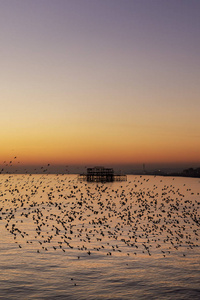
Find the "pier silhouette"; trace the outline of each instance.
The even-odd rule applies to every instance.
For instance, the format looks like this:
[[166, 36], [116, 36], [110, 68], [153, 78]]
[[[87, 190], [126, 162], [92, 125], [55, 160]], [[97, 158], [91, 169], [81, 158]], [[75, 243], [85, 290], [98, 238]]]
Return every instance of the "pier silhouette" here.
[[121, 181], [125, 181], [127, 180], [127, 176], [123, 174], [115, 174], [113, 168], [106, 168], [99, 166], [100, 167], [87, 168], [87, 173], [85, 174], [86, 173], [79, 174], [78, 179], [78, 180], [82, 181], [93, 182], [106, 182]]

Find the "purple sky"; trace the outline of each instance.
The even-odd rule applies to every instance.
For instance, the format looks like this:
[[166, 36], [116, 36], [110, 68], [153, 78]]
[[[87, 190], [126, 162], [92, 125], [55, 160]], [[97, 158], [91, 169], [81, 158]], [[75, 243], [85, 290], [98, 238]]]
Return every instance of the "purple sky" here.
[[4, 161], [16, 153], [24, 163], [41, 163], [46, 156], [50, 162], [61, 163], [90, 163], [98, 162], [127, 163], [143, 163], [175, 162], [200, 163], [200, 99], [200, 0], [194, 0], [98, 0], [70, 0], [31, 0], [22, 1], [0, 0], [0, 39], [1, 43], [0, 96], [2, 116], [0, 122], [2, 147], [0, 154]]

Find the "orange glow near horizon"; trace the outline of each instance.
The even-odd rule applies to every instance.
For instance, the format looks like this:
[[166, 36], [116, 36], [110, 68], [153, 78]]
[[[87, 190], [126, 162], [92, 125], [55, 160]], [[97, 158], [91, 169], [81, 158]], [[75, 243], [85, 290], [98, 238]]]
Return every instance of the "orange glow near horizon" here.
[[[63, 133], [59, 135], [49, 136], [43, 132], [40, 136], [32, 134], [29, 136], [15, 136], [14, 140], [5, 139], [0, 151], [1, 160], [9, 161], [16, 155], [20, 163], [32, 165], [52, 163], [60, 165], [77, 164], [117, 164], [140, 163], [159, 163], [199, 162], [199, 154], [200, 142], [197, 140], [193, 141], [193, 148], [187, 140], [177, 140], [175, 136], [169, 138], [158, 136], [150, 137], [148, 134], [144, 135], [131, 134], [130, 132], [125, 132], [121, 135], [121, 139], [116, 131], [106, 135], [105, 131], [92, 134], [88, 134], [81, 132], [81, 136], [78, 131], [68, 135]], [[15, 161], [12, 163], [17, 164]]]

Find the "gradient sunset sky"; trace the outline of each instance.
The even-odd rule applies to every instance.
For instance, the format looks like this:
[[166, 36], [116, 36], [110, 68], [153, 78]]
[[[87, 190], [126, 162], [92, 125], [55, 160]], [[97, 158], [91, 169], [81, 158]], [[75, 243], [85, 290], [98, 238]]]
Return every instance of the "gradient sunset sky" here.
[[41, 0], [0, 0], [0, 61], [0, 106], [1, 110], [0, 125], [1, 130], [0, 163], [12, 159], [15, 155], [25, 164], [101, 164], [160, 164], [169, 163], [196, 164], [200, 163], [200, 0]]

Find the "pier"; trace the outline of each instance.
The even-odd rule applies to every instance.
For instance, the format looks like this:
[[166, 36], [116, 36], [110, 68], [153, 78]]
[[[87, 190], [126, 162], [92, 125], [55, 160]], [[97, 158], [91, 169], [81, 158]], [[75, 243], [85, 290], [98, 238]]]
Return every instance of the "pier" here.
[[85, 173], [79, 174], [78, 179], [79, 181], [96, 182], [108, 182], [121, 181], [125, 181], [127, 180], [127, 176], [123, 174], [115, 174], [113, 168], [95, 167], [93, 168], [87, 168], [87, 173]]

